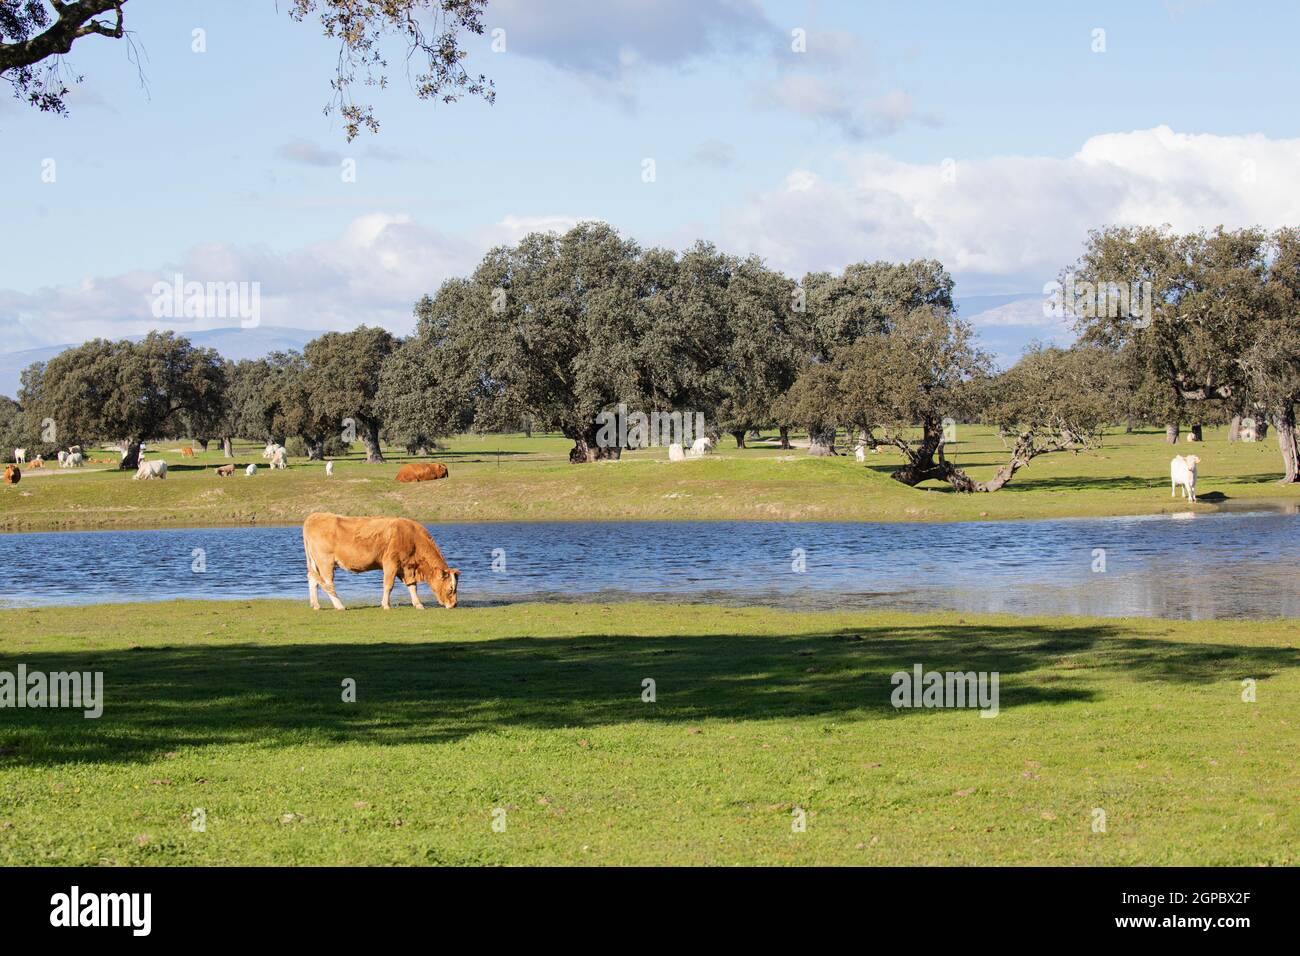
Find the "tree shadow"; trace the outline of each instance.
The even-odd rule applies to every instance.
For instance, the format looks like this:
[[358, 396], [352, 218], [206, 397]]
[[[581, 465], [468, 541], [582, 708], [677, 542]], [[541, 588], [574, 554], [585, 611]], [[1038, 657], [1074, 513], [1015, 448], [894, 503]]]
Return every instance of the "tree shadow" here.
[[[517, 728], [581, 728], [633, 721], [684, 723], [708, 720], [756, 721], [855, 714], [894, 719], [923, 719], [933, 711], [893, 708], [891, 674], [922, 664], [927, 671], [999, 672], [1001, 711], [1098, 699], [1090, 677], [1098, 669], [1122, 672], [1124, 679], [1202, 683], [1247, 676], [1259, 679], [1300, 664], [1297, 650], [1137, 639], [1108, 624], [1063, 627], [1011, 623], [990, 625], [851, 627], [790, 636], [723, 634], [654, 637], [592, 633], [561, 637], [514, 636], [488, 640], [411, 643], [322, 643], [161, 646], [76, 653], [5, 654], [0, 669], [13, 671], [20, 659], [30, 671], [103, 671], [105, 709], [100, 719], [84, 719], [80, 710], [18, 709], [0, 711], [0, 765], [56, 765], [86, 761], [125, 763], [151, 760], [171, 750], [239, 743], [266, 747], [351, 742], [390, 745], [455, 741], [471, 734]], [[641, 699], [645, 678], [655, 680], [657, 700], [652, 706]], [[342, 702], [342, 683], [355, 679], [357, 703]], [[1057, 669], [1065, 657], [1077, 664], [1079, 654], [1087, 658], [1082, 669]]]

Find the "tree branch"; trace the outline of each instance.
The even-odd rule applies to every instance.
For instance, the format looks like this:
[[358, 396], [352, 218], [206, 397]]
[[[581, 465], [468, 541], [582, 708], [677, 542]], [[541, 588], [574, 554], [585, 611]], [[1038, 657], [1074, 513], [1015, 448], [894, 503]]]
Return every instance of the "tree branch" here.
[[[50, 57], [69, 53], [76, 39], [91, 33], [120, 39], [124, 35], [122, 6], [127, 0], [77, 0], [69, 3], [59, 1], [51, 3], [58, 16], [57, 21], [40, 34], [20, 42], [0, 44], [0, 72], [32, 66]], [[111, 10], [116, 10], [116, 24], [112, 27], [93, 19]]]

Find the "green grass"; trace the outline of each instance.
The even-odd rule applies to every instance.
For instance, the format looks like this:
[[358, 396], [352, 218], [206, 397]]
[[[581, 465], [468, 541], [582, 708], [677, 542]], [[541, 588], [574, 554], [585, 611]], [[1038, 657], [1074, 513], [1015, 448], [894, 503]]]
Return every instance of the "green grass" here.
[[[702, 460], [670, 464], [662, 447], [625, 454], [623, 461], [574, 466], [567, 462], [568, 442], [557, 436], [456, 436], [436, 458], [449, 466], [448, 480], [403, 486], [392, 480], [404, 454], [383, 465], [367, 465], [357, 454], [337, 463], [334, 478], [326, 478], [321, 464], [295, 460], [287, 470], [219, 479], [211, 468], [224, 462], [216, 448], [191, 463], [180, 458], [174, 442], [157, 445], [170, 467], [167, 481], [136, 482], [118, 470], [26, 472], [19, 486], [0, 486], [0, 531], [299, 523], [313, 509], [355, 514], [400, 514], [428, 522], [520, 520], [834, 520], [933, 521], [1139, 514], [1189, 510], [1189, 506], [1170, 497], [1168, 479], [1171, 454], [1196, 452], [1201, 458], [1198, 492], [1209, 500], [1194, 507], [1212, 511], [1216, 501], [1275, 498], [1300, 506], [1300, 486], [1278, 486], [1280, 459], [1274, 442], [1227, 444], [1224, 429], [1207, 429], [1205, 443], [1171, 448], [1156, 431], [1111, 435], [1098, 451], [1040, 457], [997, 494], [959, 495], [936, 483], [910, 489], [887, 477], [902, 461], [895, 451], [870, 456], [863, 466], [849, 456], [827, 459], [770, 446], [737, 451], [725, 437], [719, 455]], [[952, 457], [979, 478], [990, 476], [1007, 455], [1001, 441], [988, 429], [961, 426]], [[235, 461], [263, 464], [258, 447], [240, 445]]]
[[[1300, 660], [1294, 622], [1175, 622], [961, 615], [807, 614], [694, 606], [522, 605], [419, 613], [407, 607], [311, 613], [302, 602], [177, 603], [0, 611], [4, 640], [0, 669], [103, 670], [106, 710], [97, 722], [63, 710], [0, 710], [0, 864], [138, 865], [153, 864], [1295, 864], [1300, 861]], [[1001, 714], [984, 720], [973, 710], [894, 711], [888, 675], [916, 663], [933, 670], [995, 670], [1001, 673]], [[1240, 680], [1257, 679], [1257, 703], [1242, 702]], [[343, 679], [357, 680], [358, 703], [340, 701]], [[640, 700], [646, 677], [657, 681], [657, 703]], [[795, 807], [807, 811], [807, 832], [791, 831]], [[1093, 808], [1106, 811], [1106, 833], [1091, 830]], [[189, 828], [193, 809], [206, 811], [206, 832]], [[491, 829], [495, 808], [505, 809], [506, 831]]]

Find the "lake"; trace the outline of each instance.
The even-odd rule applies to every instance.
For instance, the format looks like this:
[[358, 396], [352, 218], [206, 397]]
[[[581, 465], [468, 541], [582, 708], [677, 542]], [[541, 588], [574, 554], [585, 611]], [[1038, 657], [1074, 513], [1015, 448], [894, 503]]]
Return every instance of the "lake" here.
[[[1245, 512], [1037, 521], [945, 523], [496, 523], [431, 525], [431, 530], [451, 565], [460, 567], [462, 606], [526, 600], [645, 600], [760, 605], [797, 608], [873, 608], [1188, 618], [1300, 617], [1299, 515]], [[295, 526], [128, 531], [20, 533], [3, 535], [0, 563], [0, 605], [21, 606], [194, 598], [295, 598], [307, 602], [301, 531]], [[335, 577], [340, 596], [348, 604], [378, 604], [381, 572], [355, 575], [340, 571]], [[393, 599], [405, 606], [408, 596], [399, 584]]]

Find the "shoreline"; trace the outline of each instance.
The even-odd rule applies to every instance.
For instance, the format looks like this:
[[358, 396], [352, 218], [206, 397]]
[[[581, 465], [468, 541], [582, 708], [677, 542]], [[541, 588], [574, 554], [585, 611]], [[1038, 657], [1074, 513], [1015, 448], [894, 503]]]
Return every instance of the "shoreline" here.
[[[876, 517], [779, 517], [744, 515], [711, 515], [699, 517], [653, 517], [637, 514], [600, 516], [443, 518], [407, 513], [392, 516], [411, 517], [427, 525], [544, 524], [689, 524], [764, 523], [809, 525], [824, 524], [871, 524], [904, 526], [914, 524], [1027, 524], [1062, 521], [1131, 519], [1191, 515], [1199, 517], [1238, 514], [1300, 514], [1300, 494], [1293, 498], [1282, 496], [1236, 497], [1172, 506], [1165, 504], [1142, 511], [1116, 509], [1085, 513], [1070, 512], [1039, 514], [992, 514], [984, 512], [976, 516], [924, 512], [901, 517], [880, 516]], [[0, 519], [0, 539], [8, 535], [68, 532], [90, 533], [107, 532], [300, 527], [306, 515], [302, 519], [258, 521], [146, 521], [102, 522], [30, 521], [19, 527], [8, 527], [4, 519]]]

